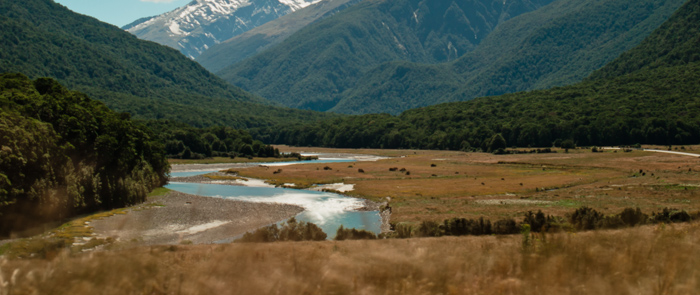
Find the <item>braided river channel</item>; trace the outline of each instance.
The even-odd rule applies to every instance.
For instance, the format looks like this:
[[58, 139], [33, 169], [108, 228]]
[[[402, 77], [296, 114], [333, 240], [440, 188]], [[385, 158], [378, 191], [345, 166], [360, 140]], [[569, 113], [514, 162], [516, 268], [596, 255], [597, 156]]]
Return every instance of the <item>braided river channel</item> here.
[[[305, 208], [303, 212], [296, 216], [297, 221], [311, 222], [317, 225], [328, 235], [328, 239], [334, 238], [337, 230], [341, 225], [346, 228], [364, 229], [379, 234], [382, 221], [379, 211], [362, 211], [365, 206], [365, 200], [328, 192], [272, 187], [237, 186], [231, 185], [176, 182], [171, 182], [166, 188], [184, 193], [209, 197], [240, 200], [250, 202], [287, 204], [296, 205]], [[253, 165], [263, 165], [272, 166], [346, 162], [354, 162], [358, 160], [351, 158], [320, 158], [318, 160], [297, 162], [269, 163], [264, 163], [241, 165], [231, 164], [230, 167], [242, 168]], [[171, 173], [171, 177], [186, 177], [206, 174], [225, 169], [207, 170], [197, 169], [188, 170], [185, 165], [180, 165]]]

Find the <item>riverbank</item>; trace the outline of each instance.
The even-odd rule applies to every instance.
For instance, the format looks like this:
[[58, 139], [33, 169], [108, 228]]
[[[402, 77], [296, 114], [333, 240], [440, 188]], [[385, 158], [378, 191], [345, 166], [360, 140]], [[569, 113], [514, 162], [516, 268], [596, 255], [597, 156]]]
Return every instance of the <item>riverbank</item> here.
[[174, 244], [207, 244], [230, 240], [235, 237], [252, 230], [293, 217], [304, 211], [300, 206], [277, 204], [254, 203], [191, 195], [172, 191], [163, 196], [149, 198], [149, 209], [139, 210], [131, 210], [126, 214], [116, 215], [92, 222], [94, 232], [98, 238], [113, 238], [117, 242], [132, 242], [145, 245]]

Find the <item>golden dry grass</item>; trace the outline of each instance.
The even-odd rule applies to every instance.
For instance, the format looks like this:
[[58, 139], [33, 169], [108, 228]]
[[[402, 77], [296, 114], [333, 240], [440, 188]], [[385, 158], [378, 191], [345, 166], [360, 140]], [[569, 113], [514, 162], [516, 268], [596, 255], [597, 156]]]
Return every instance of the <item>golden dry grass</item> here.
[[[382, 201], [391, 198], [392, 222], [417, 222], [426, 220], [439, 221], [455, 217], [479, 218], [521, 217], [524, 212], [542, 210], [547, 214], [560, 215], [582, 206], [589, 206], [608, 214], [617, 213], [627, 207], [639, 207], [648, 214], [666, 207], [673, 207], [689, 211], [700, 211], [700, 158], [639, 151], [628, 152], [612, 151], [597, 153], [581, 149], [548, 154], [495, 155], [483, 153], [469, 153], [445, 151], [381, 150], [351, 150], [343, 149], [278, 147], [283, 151], [333, 153], [360, 153], [390, 156], [394, 158], [373, 162], [315, 164], [284, 166], [281, 173], [272, 173], [279, 168], [256, 167], [240, 170], [242, 176], [267, 179], [272, 183], [296, 183], [300, 188], [315, 184], [342, 182], [355, 184], [355, 190], [347, 194], [352, 196]], [[699, 146], [686, 146], [685, 151], [700, 150]], [[400, 171], [403, 167], [410, 175]], [[399, 171], [388, 171], [397, 167]]]
[[521, 236], [481, 237], [448, 237], [401, 240], [298, 242], [263, 244], [245, 244], [155, 247], [77, 255], [63, 254], [53, 260], [0, 260], [0, 294], [696, 294], [700, 287], [700, 224], [650, 226], [623, 230], [537, 236], [533, 246], [523, 250]]

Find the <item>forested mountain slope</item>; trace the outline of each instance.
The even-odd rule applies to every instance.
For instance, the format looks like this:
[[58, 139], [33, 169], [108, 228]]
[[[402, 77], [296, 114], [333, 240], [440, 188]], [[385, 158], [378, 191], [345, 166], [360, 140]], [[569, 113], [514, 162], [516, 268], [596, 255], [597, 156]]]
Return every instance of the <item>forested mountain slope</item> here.
[[32, 0], [20, 1], [0, 0], [0, 72], [20, 72], [32, 78], [53, 77], [69, 88], [84, 92], [101, 101], [117, 111], [128, 112], [140, 118], [163, 118], [186, 122], [195, 126], [226, 125], [239, 128], [270, 125], [275, 121], [284, 122], [316, 118], [314, 114], [272, 107], [264, 100], [228, 84], [175, 50], [147, 41], [142, 41], [118, 28], [89, 17], [77, 14], [50, 0]]
[[81, 93], [69, 91], [51, 79], [43, 78], [32, 81], [22, 74], [0, 74], [0, 236], [48, 221], [55, 221], [78, 214], [129, 205], [144, 201], [151, 190], [166, 183], [169, 166], [165, 158], [164, 148], [147, 129], [132, 122], [127, 114], [113, 112], [101, 103], [93, 100]]
[[696, 63], [700, 62], [700, 25], [700, 5], [696, 5], [698, 1], [689, 1], [687, 5], [678, 11], [673, 20], [665, 23], [638, 46], [624, 53], [618, 58], [592, 74], [589, 79], [600, 79], [620, 76], [642, 70], [685, 65]]
[[529, 146], [548, 147], [555, 143], [570, 139], [581, 145], [629, 145], [638, 143], [661, 144], [699, 144], [700, 138], [700, 47], [695, 46], [700, 28], [700, 0], [689, 0], [666, 22], [645, 39], [640, 45], [629, 51], [592, 76], [597, 77], [571, 86], [481, 98], [466, 102], [448, 103], [404, 112], [400, 116], [380, 115], [353, 116], [326, 121], [321, 124], [288, 127], [277, 132], [277, 141], [290, 144], [341, 147], [426, 148], [435, 149], [468, 149], [484, 147], [495, 134], [502, 134], [509, 146]]
[[226, 68], [217, 74], [233, 84], [290, 107], [325, 111], [335, 106], [344, 91], [353, 87], [356, 81], [368, 71], [384, 62], [400, 60], [428, 63], [434, 63], [454, 60], [475, 48], [500, 23], [517, 15], [534, 10], [547, 4], [553, 0], [520, 0], [512, 1], [490, 0], [465, 0], [443, 1], [413, 0], [368, 0], [357, 4], [331, 17], [305, 27], [276, 46], [255, 56]]
[[466, 54], [455, 62], [437, 65], [397, 62], [384, 64], [368, 72], [350, 89], [341, 95], [342, 99], [331, 111], [356, 114], [385, 112], [396, 114], [408, 109], [444, 102], [467, 100], [482, 96], [490, 96], [521, 91], [568, 85], [582, 80], [592, 72], [613, 60], [623, 52], [634, 47], [660, 25], [682, 4], [684, 0], [559, 0], [543, 8], [514, 18], [502, 24], [473, 51]]
[[245, 32], [232, 38], [210, 47], [199, 55], [195, 60], [211, 72], [217, 72], [226, 67], [236, 63], [265, 50], [285, 40], [294, 33], [306, 26], [312, 23], [332, 15], [364, 0], [325, 0], [286, 15]]

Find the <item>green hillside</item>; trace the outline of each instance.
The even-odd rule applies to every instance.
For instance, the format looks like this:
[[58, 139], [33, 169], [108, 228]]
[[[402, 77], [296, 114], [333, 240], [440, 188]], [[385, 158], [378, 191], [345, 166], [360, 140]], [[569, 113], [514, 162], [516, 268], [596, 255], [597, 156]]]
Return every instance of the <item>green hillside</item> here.
[[[424, 148], [433, 149], [468, 149], [484, 147], [495, 134], [502, 134], [509, 146], [547, 147], [570, 139], [579, 145], [627, 145], [638, 144], [700, 144], [700, 62], [697, 58], [700, 48], [695, 45], [698, 37], [700, 0], [691, 0], [684, 5], [664, 24], [641, 43], [595, 75], [610, 75], [610, 78], [592, 79], [570, 86], [477, 99], [466, 102], [449, 103], [407, 111], [399, 116], [381, 115], [352, 116], [328, 121], [310, 126], [291, 126], [277, 133], [277, 141], [290, 144], [341, 147]], [[644, 59], [629, 70], [615, 72], [613, 65], [626, 65]], [[670, 44], [658, 44], [671, 40]]]
[[270, 107], [268, 102], [230, 85], [176, 51], [152, 42], [142, 41], [118, 28], [89, 17], [77, 14], [50, 0], [34, 0], [20, 1], [0, 0], [0, 72], [21, 72], [32, 78], [45, 77], [55, 78], [67, 87], [84, 92], [96, 99], [103, 101], [112, 109], [130, 113], [139, 118], [156, 119], [169, 119], [186, 122], [195, 126], [224, 125], [239, 127], [267, 126], [275, 122], [282, 122], [312, 119], [317, 115], [306, 112], [290, 111], [276, 107]]
[[417, 0], [367, 0], [352, 6], [335, 15], [305, 27], [276, 46], [255, 56], [217, 72], [225, 80], [264, 97], [291, 107], [324, 111], [333, 107], [342, 97], [343, 92], [353, 87], [355, 83], [364, 73], [385, 62], [401, 60], [425, 63], [434, 63], [454, 60], [475, 48], [500, 23], [517, 15], [539, 8], [553, 0], [524, 0], [510, 1], [488, 0], [437, 1]]
[[674, 21], [667, 22], [635, 48], [622, 54], [619, 58], [605, 66], [591, 75], [590, 79], [599, 79], [620, 76], [642, 70], [674, 66], [686, 65], [700, 62], [700, 28], [700, 5], [691, 0], [684, 8], [679, 10], [674, 17]]
[[318, 3], [291, 13], [252, 29], [230, 39], [209, 48], [196, 58], [196, 61], [211, 72], [217, 72], [228, 66], [234, 64], [280, 43], [297, 31], [310, 24], [333, 15], [363, 0], [325, 0]]
[[79, 214], [129, 205], [144, 201], [150, 190], [166, 183], [169, 166], [165, 158], [164, 148], [146, 128], [131, 121], [128, 114], [112, 112], [102, 103], [92, 100], [82, 93], [69, 91], [53, 80], [44, 78], [32, 81], [22, 74], [0, 74], [0, 236], [48, 221], [55, 221]]
[[398, 114], [405, 110], [444, 102], [469, 100], [476, 97], [500, 95], [506, 93], [568, 85], [582, 80], [596, 70], [638, 44], [683, 4], [684, 0], [643, 0], [639, 1], [601, 0], [560, 0], [538, 10], [514, 18], [500, 25], [473, 51], [466, 54], [457, 61], [436, 66], [413, 63], [388, 63], [367, 72], [352, 89], [345, 92], [337, 105], [331, 111], [354, 114], [387, 112], [393, 114]]

